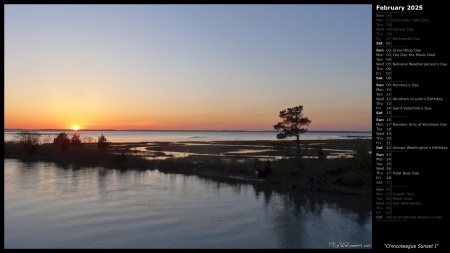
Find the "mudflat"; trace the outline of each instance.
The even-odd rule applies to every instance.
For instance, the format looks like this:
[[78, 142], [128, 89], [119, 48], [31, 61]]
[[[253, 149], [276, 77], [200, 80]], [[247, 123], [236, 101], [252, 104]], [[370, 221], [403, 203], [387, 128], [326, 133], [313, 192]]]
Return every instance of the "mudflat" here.
[[[155, 157], [183, 157], [200, 155], [204, 156], [207, 155], [242, 158], [275, 157], [286, 155], [286, 150], [295, 150], [295, 142], [282, 140], [278, 141], [263, 140], [259, 141], [197, 141], [175, 142], [117, 142], [111, 143], [111, 148], [117, 152], [133, 153], [144, 156]], [[308, 157], [312, 157], [316, 156], [319, 149], [328, 157], [350, 156], [357, 150], [364, 148], [368, 151], [371, 151], [372, 143], [371, 139], [324, 139], [319, 140], [301, 140], [301, 147], [304, 156]]]

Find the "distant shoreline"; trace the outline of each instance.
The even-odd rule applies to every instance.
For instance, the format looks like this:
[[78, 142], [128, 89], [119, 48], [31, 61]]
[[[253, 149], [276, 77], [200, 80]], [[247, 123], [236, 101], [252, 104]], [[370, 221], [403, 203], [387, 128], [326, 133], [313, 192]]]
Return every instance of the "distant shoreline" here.
[[[93, 131], [87, 130], [70, 131], [56, 130], [41, 130], [37, 131], [30, 131], [41, 135], [47, 142], [52, 141], [57, 134], [64, 132], [71, 136], [76, 133], [83, 138], [93, 139], [97, 138], [102, 134], [111, 142], [130, 142], [153, 141], [189, 141], [193, 139], [207, 141], [224, 140], [269, 140], [273, 141], [278, 140], [276, 137], [278, 132], [274, 130], [268, 131], [242, 131], [228, 130], [224, 131], [214, 130], [196, 130], [192, 131], [188, 130], [114, 130], [97, 130]], [[372, 132], [331, 131], [333, 132], [321, 131], [307, 131], [299, 137], [303, 140], [310, 139], [372, 139]], [[25, 130], [4, 130], [4, 140], [12, 140], [16, 134]], [[286, 140], [293, 140], [295, 137], [290, 137]]]

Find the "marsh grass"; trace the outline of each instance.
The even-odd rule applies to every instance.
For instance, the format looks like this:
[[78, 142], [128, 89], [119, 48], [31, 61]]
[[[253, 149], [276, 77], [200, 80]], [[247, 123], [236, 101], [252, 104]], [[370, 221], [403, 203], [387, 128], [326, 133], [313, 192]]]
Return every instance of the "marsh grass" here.
[[[282, 159], [261, 160], [256, 158], [244, 158], [239, 156], [225, 157], [219, 154], [211, 155], [195, 155], [179, 158], [169, 158], [162, 160], [148, 158], [144, 153], [131, 150], [132, 145], [110, 145], [106, 153], [99, 151], [96, 143], [82, 143], [78, 146], [70, 146], [66, 150], [62, 150], [56, 145], [45, 143], [39, 145], [31, 154], [24, 149], [22, 143], [12, 141], [4, 142], [4, 157], [28, 160], [42, 160], [54, 162], [58, 164], [73, 164], [77, 166], [99, 166], [109, 168], [144, 170], [152, 170], [157, 169], [162, 172], [172, 173], [191, 174], [213, 178], [228, 178], [233, 175], [242, 178], [264, 179], [268, 183], [279, 185], [285, 188], [306, 191], [321, 191], [370, 195], [372, 186], [372, 157], [370, 153], [370, 142], [361, 142], [355, 141], [353, 147], [354, 153], [353, 158], [339, 158], [327, 159], [323, 156], [318, 158], [302, 158], [302, 169], [298, 168], [297, 160], [288, 156]], [[309, 149], [313, 151], [319, 152], [318, 149]], [[284, 147], [281, 152], [285, 152]]]

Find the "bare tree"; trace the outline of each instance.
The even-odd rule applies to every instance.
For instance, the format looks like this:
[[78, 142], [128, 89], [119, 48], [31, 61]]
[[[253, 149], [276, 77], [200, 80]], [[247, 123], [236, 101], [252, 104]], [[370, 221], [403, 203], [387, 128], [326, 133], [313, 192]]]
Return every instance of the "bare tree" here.
[[39, 145], [40, 139], [40, 134], [36, 132], [30, 131], [21, 131], [14, 136], [14, 138], [18, 143], [22, 144], [25, 154], [30, 155], [36, 152], [37, 149]]
[[81, 139], [82, 142], [85, 143], [90, 143], [94, 142], [94, 138], [90, 136], [82, 136]]

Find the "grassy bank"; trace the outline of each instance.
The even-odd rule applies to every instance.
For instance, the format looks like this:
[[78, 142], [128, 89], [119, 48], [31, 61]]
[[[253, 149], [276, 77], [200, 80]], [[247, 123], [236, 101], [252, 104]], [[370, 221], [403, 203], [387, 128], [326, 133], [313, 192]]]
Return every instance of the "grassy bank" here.
[[[318, 141], [308, 140], [303, 142], [304, 156], [314, 158], [302, 158], [300, 169], [296, 159], [290, 156], [291, 150], [288, 142], [280, 141], [235, 141], [179, 143], [163, 142], [119, 143], [111, 143], [107, 151], [101, 153], [95, 143], [82, 143], [76, 146], [69, 146], [66, 150], [62, 150], [56, 145], [47, 143], [39, 145], [30, 153], [23, 144], [18, 142], [4, 142], [4, 157], [26, 160], [40, 160], [54, 162], [58, 164], [72, 164], [76, 166], [101, 166], [109, 168], [145, 170], [157, 169], [162, 172], [172, 173], [191, 174], [221, 180], [241, 180], [250, 182], [271, 184], [293, 190], [308, 191], [318, 191], [370, 195], [372, 186], [371, 173], [372, 161], [371, 156], [368, 152], [371, 148], [371, 140], [322, 140]], [[338, 150], [351, 151], [352, 157], [342, 155], [332, 159], [326, 159]], [[174, 152], [190, 154], [182, 157], [170, 156]], [[248, 149], [252, 152], [241, 152]], [[265, 159], [261, 159], [260, 155], [264, 155]]]

